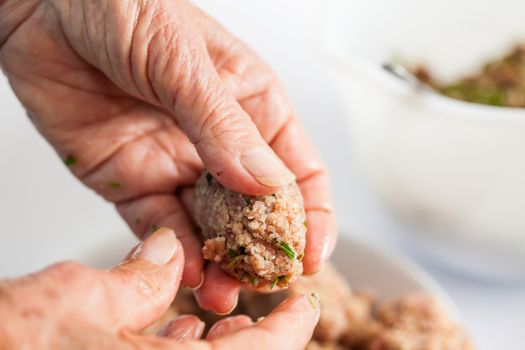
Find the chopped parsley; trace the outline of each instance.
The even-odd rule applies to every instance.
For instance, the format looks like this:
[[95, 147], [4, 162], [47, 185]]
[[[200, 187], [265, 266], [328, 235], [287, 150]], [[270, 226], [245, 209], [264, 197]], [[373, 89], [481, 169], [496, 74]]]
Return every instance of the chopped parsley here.
[[229, 260], [229, 261], [227, 265], [230, 268], [234, 267], [235, 264], [237, 259], [235, 257], [230, 259]]
[[311, 293], [307, 298], [313, 309], [317, 309], [317, 306], [318, 308], [320, 302], [320, 298], [318, 294], [316, 293]]
[[236, 251], [232, 249], [229, 249], [227, 253], [227, 255], [230, 260], [235, 258], [235, 257], [239, 256], [239, 253]]
[[121, 183], [114, 181], [113, 181], [109, 183], [109, 186], [114, 189], [121, 189], [123, 187]]
[[295, 259], [296, 253], [294, 249], [290, 247], [287, 243], [283, 242], [282, 242], [279, 248], [282, 251], [287, 255], [290, 260], [294, 260]]
[[258, 285], [258, 279], [257, 281], [256, 277], [252, 276], [250, 276], [250, 282], [254, 287]]
[[64, 160], [64, 164], [69, 167], [75, 165], [77, 162], [77, 158], [70, 154]]
[[240, 277], [239, 280], [242, 282], [247, 274], [246, 272], [243, 272]]
[[271, 290], [276, 286], [278, 282], [284, 281], [286, 277], [283, 275], [282, 275], [275, 278], [270, 287], [270, 291]]

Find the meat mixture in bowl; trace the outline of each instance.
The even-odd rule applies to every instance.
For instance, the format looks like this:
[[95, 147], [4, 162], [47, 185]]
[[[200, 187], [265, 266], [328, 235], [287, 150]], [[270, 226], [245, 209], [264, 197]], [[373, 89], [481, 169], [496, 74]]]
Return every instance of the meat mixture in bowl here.
[[412, 70], [419, 80], [432, 87], [441, 94], [452, 98], [475, 103], [497, 106], [520, 107], [525, 107], [525, 46], [521, 45], [516, 47], [507, 54], [499, 58], [492, 60], [475, 72], [450, 83], [443, 83], [437, 79], [428, 67], [421, 65]]

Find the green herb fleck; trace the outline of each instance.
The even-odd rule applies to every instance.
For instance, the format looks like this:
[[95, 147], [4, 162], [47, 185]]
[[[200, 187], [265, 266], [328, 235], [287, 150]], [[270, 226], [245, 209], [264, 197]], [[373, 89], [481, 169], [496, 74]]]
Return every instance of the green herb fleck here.
[[254, 276], [250, 276], [250, 282], [254, 287], [257, 286], [258, 282], [258, 281]]
[[317, 309], [317, 306], [318, 308], [320, 302], [320, 298], [318, 294], [316, 293], [312, 293], [307, 297], [309, 302], [313, 309]]
[[286, 277], [283, 275], [282, 275], [275, 278], [270, 287], [270, 291], [271, 290], [276, 286], [278, 282], [284, 281]]
[[248, 274], [245, 272], [243, 272], [240, 277], [239, 280], [242, 282], [246, 276]]
[[240, 254], [236, 251], [232, 249], [229, 249], [227, 253], [227, 255], [230, 260], [233, 259], [239, 255]]
[[234, 257], [235, 258], [230, 258], [228, 264], [227, 263], [228, 268], [233, 268], [235, 264], [237, 259]]
[[77, 158], [72, 155], [68, 155], [64, 160], [64, 164], [69, 167], [75, 165], [77, 162]]
[[304, 227], [307, 228], [308, 226], [306, 221], [304, 221]]
[[296, 255], [296, 253], [293, 248], [290, 247], [287, 243], [283, 242], [282, 242], [280, 246], [280, 250], [284, 252], [289, 258], [290, 260], [294, 260]]
[[109, 183], [110, 187], [114, 189], [120, 189], [122, 188], [122, 184], [118, 182], [114, 181], [113, 181]]

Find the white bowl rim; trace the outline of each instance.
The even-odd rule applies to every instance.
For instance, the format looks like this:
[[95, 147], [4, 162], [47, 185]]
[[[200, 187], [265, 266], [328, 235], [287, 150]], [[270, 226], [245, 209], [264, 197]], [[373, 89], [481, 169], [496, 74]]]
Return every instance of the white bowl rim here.
[[[432, 296], [445, 310], [449, 317], [461, 323], [461, 314], [458, 308], [449, 295], [439, 283], [426, 271], [419, 265], [408, 257], [387, 247], [359, 237], [361, 237], [344, 230], [340, 230], [339, 235], [339, 242], [345, 241], [343, 244], [358, 246], [361, 251], [367, 251], [372, 252], [375, 256], [380, 256], [390, 261], [415, 280], [425, 292]], [[345, 272], [339, 267], [340, 272], [345, 276]]]

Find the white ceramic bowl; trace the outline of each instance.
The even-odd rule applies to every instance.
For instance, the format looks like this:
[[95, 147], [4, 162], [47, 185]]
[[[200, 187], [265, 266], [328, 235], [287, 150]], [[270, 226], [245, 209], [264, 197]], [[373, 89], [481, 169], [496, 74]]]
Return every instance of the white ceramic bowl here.
[[[503, 54], [519, 41], [525, 42], [525, 2], [512, 0], [487, 1], [469, 0], [371, 0], [358, 2], [332, 1], [325, 9], [322, 39], [325, 52], [332, 61], [346, 108], [350, 139], [360, 168], [373, 189], [392, 210], [424, 230], [418, 230], [432, 237], [431, 251], [467, 268], [506, 278], [525, 276], [525, 109], [493, 107], [457, 101], [431, 93], [419, 93], [383, 70], [380, 64], [397, 60], [427, 64], [443, 79], [448, 80], [479, 68], [486, 59]], [[435, 250], [436, 246], [444, 246], [444, 250]]]

